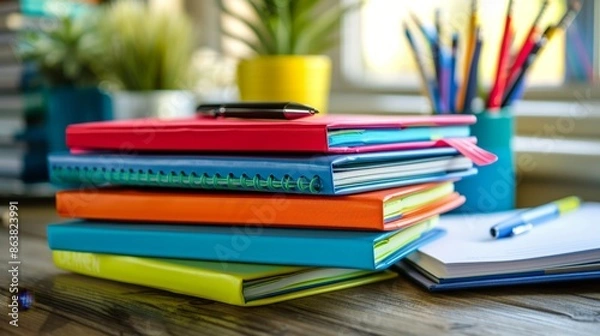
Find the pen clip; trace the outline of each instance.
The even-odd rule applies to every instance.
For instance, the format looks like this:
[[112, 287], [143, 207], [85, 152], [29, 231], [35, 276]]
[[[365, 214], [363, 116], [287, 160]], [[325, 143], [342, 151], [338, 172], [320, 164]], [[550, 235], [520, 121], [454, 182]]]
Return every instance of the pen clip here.
[[533, 224], [529, 223], [526, 224], [517, 226], [512, 229], [511, 232], [513, 236], [518, 235], [531, 231], [533, 228]]
[[196, 112], [196, 116], [201, 117], [212, 118], [216, 118], [222, 115], [225, 109], [221, 106], [213, 105], [199, 105], [196, 109], [195, 114]]

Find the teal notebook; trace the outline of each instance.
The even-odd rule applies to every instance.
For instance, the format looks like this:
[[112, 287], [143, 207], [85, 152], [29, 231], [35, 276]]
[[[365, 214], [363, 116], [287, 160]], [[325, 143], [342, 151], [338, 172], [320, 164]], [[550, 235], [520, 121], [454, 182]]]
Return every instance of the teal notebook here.
[[161, 224], [152, 225], [115, 222], [98, 222], [76, 221], [48, 226], [48, 240], [51, 250], [58, 250], [165, 258], [195, 259], [209, 261], [308, 266], [380, 270], [386, 269], [419, 247], [442, 236], [445, 231], [434, 228], [439, 218], [435, 217], [405, 229], [387, 232], [293, 229], [267, 228], [247, 228], [243, 230], [238, 227]]

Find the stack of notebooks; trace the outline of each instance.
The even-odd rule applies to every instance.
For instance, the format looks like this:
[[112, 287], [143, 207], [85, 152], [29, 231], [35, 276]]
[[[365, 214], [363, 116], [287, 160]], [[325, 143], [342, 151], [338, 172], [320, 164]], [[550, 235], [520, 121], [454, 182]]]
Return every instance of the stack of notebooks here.
[[181, 120], [150, 119], [88, 123], [70, 126], [67, 130], [68, 153], [50, 155], [50, 176], [53, 182], [73, 188], [57, 193], [57, 208], [60, 215], [78, 220], [48, 226], [49, 244], [58, 267], [86, 275], [152, 287], [238, 305], [260, 305], [364, 284], [391, 278], [397, 275], [387, 269], [421, 246], [442, 236], [445, 231], [436, 227], [439, 215], [462, 205], [464, 198], [455, 192], [453, 182], [477, 172], [472, 163], [489, 164], [495, 157], [478, 148], [468, 133], [474, 116], [399, 117], [327, 116], [305, 118], [292, 121], [197, 118]]

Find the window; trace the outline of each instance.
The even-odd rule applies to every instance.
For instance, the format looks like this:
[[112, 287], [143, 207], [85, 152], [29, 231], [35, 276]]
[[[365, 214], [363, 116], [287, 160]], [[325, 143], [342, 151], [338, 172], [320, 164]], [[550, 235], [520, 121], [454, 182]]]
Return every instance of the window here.
[[[439, 0], [403, 1], [369, 0], [360, 12], [350, 16], [345, 25], [341, 59], [343, 76], [351, 85], [382, 89], [391, 88], [408, 91], [415, 91], [419, 84], [416, 66], [402, 28], [402, 22], [408, 22], [419, 44], [423, 42], [408, 13], [413, 13], [427, 25], [433, 26], [433, 12], [438, 7], [442, 13], [443, 27], [448, 27], [441, 38], [445, 45], [449, 45], [450, 33], [457, 32], [464, 37], [469, 14], [470, 0]], [[598, 76], [598, 65], [594, 58], [594, 47], [596, 43], [594, 16], [594, 1], [586, 1], [582, 10], [567, 32], [555, 37], [545, 48], [535, 63], [528, 77], [528, 87], [556, 87], [566, 82], [593, 82]], [[480, 0], [478, 11], [484, 39], [484, 44], [481, 61], [481, 79], [484, 86], [489, 83], [494, 74], [507, 5], [505, 1]], [[514, 25], [516, 33], [512, 51], [519, 48], [543, 0], [515, 1], [513, 9]], [[559, 21], [566, 9], [566, 1], [552, 1], [539, 24], [542, 28]], [[459, 74], [462, 73], [463, 62], [459, 62]], [[459, 40], [459, 60], [461, 49]]]
[[[417, 43], [421, 44], [423, 52], [424, 41], [410, 18], [409, 13], [414, 13], [425, 25], [433, 26], [433, 15], [436, 8], [441, 9], [443, 31], [441, 41], [449, 49], [451, 34], [455, 32], [464, 38], [468, 24], [471, 0], [430, 0], [408, 1], [369, 0], [358, 14], [354, 16], [352, 22], [347, 23], [345, 34], [347, 38], [359, 38], [359, 43], [348, 43], [344, 45], [345, 55], [357, 55], [342, 59], [347, 77], [361, 85], [377, 86], [414, 87], [419, 81], [415, 63], [402, 27], [403, 22], [408, 23]], [[479, 0], [478, 13], [484, 40], [480, 68], [482, 72], [480, 78], [484, 83], [489, 83], [495, 75], [498, 51], [504, 28], [504, 16], [507, 6], [507, 1]], [[546, 46], [529, 75], [529, 84], [534, 85], [558, 85], [562, 83], [565, 72], [566, 56], [565, 39], [561, 36], [556, 36]], [[515, 1], [513, 7], [513, 20], [516, 33], [513, 49], [520, 46], [543, 0]], [[553, 1], [547, 8], [539, 26], [545, 27], [560, 20], [567, 6], [564, 1]], [[581, 37], [574, 24], [568, 36]], [[462, 73], [463, 62], [459, 62], [459, 69], [458, 73]], [[459, 40], [459, 50], [466, 45]], [[583, 45], [585, 56], [589, 56]]]

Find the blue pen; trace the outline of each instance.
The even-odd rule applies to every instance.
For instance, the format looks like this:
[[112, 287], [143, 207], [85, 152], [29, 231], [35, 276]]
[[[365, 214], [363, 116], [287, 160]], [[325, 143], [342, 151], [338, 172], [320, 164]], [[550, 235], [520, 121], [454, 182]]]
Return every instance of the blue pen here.
[[435, 23], [436, 38], [435, 43], [432, 50], [434, 59], [435, 71], [436, 75], [436, 79], [439, 91], [439, 95], [440, 113], [445, 113], [448, 111], [448, 107], [446, 105], [449, 87], [447, 85], [444, 80], [445, 78], [444, 74], [445, 68], [443, 60], [443, 47], [441, 44], [441, 37], [442, 33], [441, 28], [441, 12], [439, 8], [437, 8], [434, 13], [435, 13], [434, 19]]
[[442, 111], [443, 107], [441, 102], [440, 89], [438, 83], [435, 79], [430, 79], [428, 82], [428, 87], [431, 94], [435, 110], [435, 113], [439, 114], [444, 112]]
[[438, 90], [437, 83], [434, 79], [429, 79], [427, 74], [425, 62], [423, 56], [420, 52], [415, 42], [411, 32], [406, 23], [403, 24], [406, 37], [412, 51], [422, 83], [425, 92], [435, 113], [441, 113], [441, 109]]
[[493, 226], [490, 230], [491, 236], [497, 239], [514, 236], [530, 231], [534, 226], [548, 221], [566, 213], [574, 210], [578, 208], [580, 204], [580, 199], [574, 196], [570, 196], [538, 207], [527, 210], [512, 217]]
[[435, 45], [438, 38], [437, 33], [434, 28], [428, 27], [425, 26], [421, 21], [415, 14], [411, 12], [409, 14], [411, 18], [423, 36], [427, 41], [429, 47], [433, 52], [434, 45]]
[[441, 113], [448, 113], [453, 112], [450, 105], [451, 83], [451, 67], [451, 57], [445, 49], [440, 49], [441, 69], [441, 80], [439, 81], [440, 103]]
[[511, 105], [517, 98], [518, 93], [522, 94], [524, 89], [525, 75], [526, 77], [527, 72], [537, 57], [539, 53], [548, 41], [546, 37], [542, 36], [536, 43], [532, 49], [527, 59], [519, 71], [514, 80], [507, 89], [509, 91], [505, 95], [502, 102], [501, 106], [503, 107]]
[[457, 87], [456, 76], [456, 65], [457, 57], [458, 41], [459, 37], [458, 33], [454, 33], [452, 36], [451, 52], [450, 75], [450, 89], [449, 104], [448, 108], [451, 113], [456, 113], [456, 96], [458, 91]]
[[519, 100], [523, 97], [526, 87], [526, 80], [524, 79], [518, 83], [516, 88], [508, 103], [508, 105], [510, 105], [515, 101]]
[[[441, 99], [440, 84], [439, 77], [441, 74], [439, 71], [439, 42], [440, 38], [438, 30], [439, 24], [434, 28], [426, 27], [416, 15], [412, 11], [409, 15], [425, 39], [431, 52], [433, 60], [434, 70], [433, 79], [429, 80], [420, 73], [423, 83], [428, 91], [428, 96], [435, 114], [443, 113], [445, 108]], [[411, 37], [409, 37], [409, 43], [414, 44]], [[417, 49], [414, 46], [413, 51]], [[410, 35], [410, 32], [405, 34]], [[407, 30], [405, 24], [405, 31]], [[418, 51], [415, 52], [419, 55]]]

